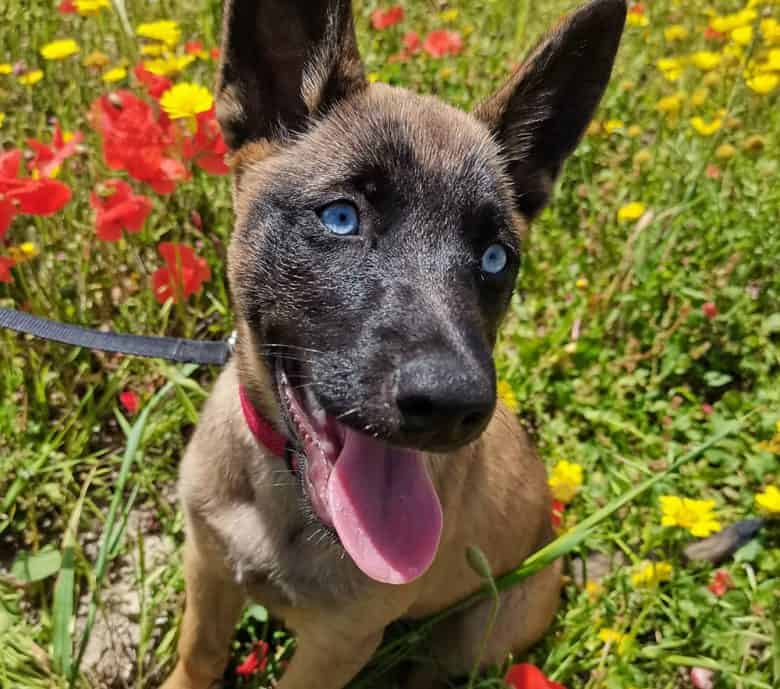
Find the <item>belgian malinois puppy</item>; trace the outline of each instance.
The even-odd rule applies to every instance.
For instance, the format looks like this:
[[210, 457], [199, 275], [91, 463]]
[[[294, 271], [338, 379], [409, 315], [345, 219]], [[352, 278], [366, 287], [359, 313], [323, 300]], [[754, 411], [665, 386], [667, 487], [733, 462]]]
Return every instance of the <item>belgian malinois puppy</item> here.
[[[349, 0], [226, 0], [217, 93], [217, 116], [233, 156], [236, 223], [228, 263], [238, 334], [236, 357], [220, 376], [182, 463], [180, 492], [186, 519], [186, 602], [177, 665], [164, 689], [207, 689], [222, 676], [234, 627], [246, 599], [258, 600], [297, 634], [297, 648], [279, 689], [341, 689], [369, 661], [390, 621], [427, 616], [473, 592], [482, 584], [464, 557], [468, 545], [480, 547], [496, 575], [513, 568], [551, 538], [551, 509], [544, 468], [516, 419], [497, 400], [492, 350], [514, 286], [528, 224], [544, 206], [564, 162], [581, 138], [608, 82], [626, 16], [625, 0], [594, 0], [561, 22], [495, 94], [467, 115], [434, 99], [366, 80], [358, 52]], [[482, 662], [492, 664], [533, 644], [549, 626], [559, 599], [559, 568], [552, 566], [502, 594], [501, 611]], [[487, 603], [452, 618], [435, 630], [431, 649], [441, 675], [467, 673], [475, 659], [488, 611]], [[408, 685], [432, 687], [434, 679], [420, 675]]]

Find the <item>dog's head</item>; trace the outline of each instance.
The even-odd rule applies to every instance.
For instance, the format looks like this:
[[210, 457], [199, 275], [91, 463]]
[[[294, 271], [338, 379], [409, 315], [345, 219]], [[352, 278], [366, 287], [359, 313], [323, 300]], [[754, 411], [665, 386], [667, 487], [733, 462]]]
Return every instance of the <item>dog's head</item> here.
[[241, 335], [239, 350], [242, 368], [269, 374], [286, 428], [302, 450], [303, 486], [316, 516], [334, 529], [358, 566], [375, 579], [396, 582], [412, 580], [429, 565], [439, 538], [441, 511], [418, 451], [451, 451], [477, 438], [491, 418], [497, 398], [492, 349], [517, 276], [525, 227], [547, 202], [554, 180], [584, 132], [607, 84], [625, 19], [625, 0], [595, 0], [563, 21], [493, 96], [468, 115], [432, 98], [366, 81], [357, 48], [349, 0], [226, 0], [216, 109], [225, 138], [234, 153], [236, 227], [229, 254], [229, 273]]

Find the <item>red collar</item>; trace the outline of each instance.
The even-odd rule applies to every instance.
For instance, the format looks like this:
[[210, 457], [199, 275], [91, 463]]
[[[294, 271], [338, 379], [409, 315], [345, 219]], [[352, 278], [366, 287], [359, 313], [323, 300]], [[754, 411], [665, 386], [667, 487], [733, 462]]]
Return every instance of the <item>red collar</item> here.
[[286, 458], [286, 447], [288, 441], [286, 437], [274, 429], [271, 423], [259, 413], [250, 400], [246, 390], [242, 385], [239, 385], [239, 394], [241, 405], [246, 422], [251, 432], [260, 445], [265, 447], [275, 455], [280, 458]]

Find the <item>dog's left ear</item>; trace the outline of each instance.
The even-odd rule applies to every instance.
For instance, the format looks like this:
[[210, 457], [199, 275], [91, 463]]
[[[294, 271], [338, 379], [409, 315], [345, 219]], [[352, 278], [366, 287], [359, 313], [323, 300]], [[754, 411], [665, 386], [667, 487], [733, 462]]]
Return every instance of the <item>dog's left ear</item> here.
[[572, 153], [587, 127], [608, 83], [625, 22], [627, 9], [625, 0], [594, 0], [563, 20], [553, 33], [539, 45], [498, 91], [474, 109], [474, 115], [489, 126], [503, 149], [514, 187], [517, 209], [530, 220], [546, 205], [554, 182], [566, 158]]

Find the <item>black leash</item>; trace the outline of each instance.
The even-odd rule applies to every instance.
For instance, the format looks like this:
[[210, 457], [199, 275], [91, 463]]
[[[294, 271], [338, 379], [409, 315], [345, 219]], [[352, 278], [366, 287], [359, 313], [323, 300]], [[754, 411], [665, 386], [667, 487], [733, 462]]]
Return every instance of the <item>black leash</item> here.
[[64, 344], [98, 350], [151, 358], [160, 358], [185, 363], [192, 363], [212, 365], [225, 365], [235, 346], [233, 337], [223, 341], [202, 341], [169, 337], [143, 336], [94, 330], [78, 326], [66, 324], [6, 308], [0, 307], [0, 326], [22, 333]]

